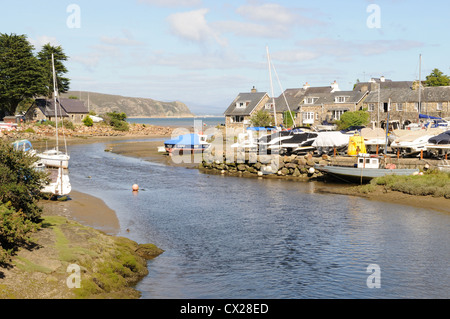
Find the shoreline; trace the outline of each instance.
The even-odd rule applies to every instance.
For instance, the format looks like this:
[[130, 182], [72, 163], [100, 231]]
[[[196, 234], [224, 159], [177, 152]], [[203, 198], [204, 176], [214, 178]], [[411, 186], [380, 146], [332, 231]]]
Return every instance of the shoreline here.
[[[379, 201], [405, 205], [410, 207], [430, 209], [446, 213], [450, 213], [450, 199], [428, 196], [420, 196], [407, 194], [393, 191], [385, 192], [382, 186], [379, 186], [374, 192], [365, 194], [358, 191], [358, 185], [351, 185], [327, 183], [322, 183], [317, 191], [324, 194], [334, 194], [361, 197], [373, 201]], [[198, 168], [198, 164], [176, 164], [170, 161], [170, 157], [156, 151], [159, 142], [150, 142], [110, 143], [108, 146], [110, 151], [116, 154], [138, 158], [150, 161], [154, 161], [168, 165], [175, 166], [179, 166], [198, 169], [205, 174], [220, 174], [220, 172], [215, 172], [208, 170]], [[230, 176], [236, 176], [248, 178], [270, 178], [283, 179], [291, 181], [308, 182], [308, 179], [296, 178], [289, 176], [272, 176], [270, 175], [263, 177], [241, 174], [243, 175], [234, 175], [230, 174]]]

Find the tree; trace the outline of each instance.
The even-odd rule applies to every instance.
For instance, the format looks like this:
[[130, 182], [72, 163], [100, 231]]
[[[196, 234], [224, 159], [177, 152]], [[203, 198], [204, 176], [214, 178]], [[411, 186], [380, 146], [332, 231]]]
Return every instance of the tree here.
[[68, 91], [70, 87], [70, 80], [62, 75], [68, 72], [67, 68], [64, 66], [63, 61], [67, 61], [68, 59], [67, 55], [63, 51], [60, 45], [56, 47], [52, 46], [49, 43], [44, 46], [38, 54], [38, 58], [41, 63], [44, 70], [43, 77], [44, 82], [46, 87], [46, 96], [51, 97], [54, 91], [53, 82], [52, 53], [54, 57], [55, 72], [57, 80], [57, 87], [59, 93], [64, 93]]
[[41, 63], [33, 54], [34, 47], [30, 44], [25, 35], [5, 34], [0, 34], [0, 118], [6, 115], [14, 115], [20, 102], [25, 99], [34, 97], [38, 95], [45, 94], [45, 87], [42, 75], [43, 72]]
[[361, 126], [366, 125], [369, 123], [370, 119], [370, 115], [367, 111], [363, 110], [359, 110], [359, 111], [350, 112], [346, 112], [342, 114], [340, 119], [337, 123], [339, 129], [345, 129], [351, 126]]
[[449, 86], [450, 84], [450, 77], [444, 74], [437, 68], [433, 70], [431, 74], [426, 77], [426, 81], [424, 81], [425, 86], [429, 87], [436, 86]]
[[295, 112], [293, 111], [285, 111], [283, 114], [283, 125], [288, 128], [293, 126], [294, 124]]
[[39, 221], [41, 214], [41, 210], [38, 206], [38, 200], [41, 193], [42, 186], [46, 178], [46, 173], [37, 171], [33, 166], [38, 159], [36, 156], [32, 156], [26, 152], [14, 150], [11, 144], [0, 139], [0, 204], [8, 204], [17, 211], [22, 213], [25, 219], [35, 222]]
[[270, 114], [270, 113], [264, 110], [260, 110], [254, 114], [250, 119], [251, 124], [256, 127], [261, 127], [272, 126], [274, 121], [273, 117]]

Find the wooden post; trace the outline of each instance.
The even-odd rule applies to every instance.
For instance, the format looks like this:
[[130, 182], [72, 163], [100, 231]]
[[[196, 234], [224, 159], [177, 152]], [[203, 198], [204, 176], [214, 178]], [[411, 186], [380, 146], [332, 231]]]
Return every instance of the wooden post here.
[[379, 150], [379, 146], [377, 143], [376, 148], [376, 154], [378, 157]]
[[334, 149], [333, 156], [336, 157], [336, 152], [337, 154], [336, 148], [335, 146]]
[[423, 150], [421, 150], [420, 155], [420, 159], [423, 160]]
[[445, 160], [447, 160], [448, 154], [447, 152], [445, 155]]
[[400, 155], [400, 151], [398, 148], [397, 153], [397, 159], [399, 159]]

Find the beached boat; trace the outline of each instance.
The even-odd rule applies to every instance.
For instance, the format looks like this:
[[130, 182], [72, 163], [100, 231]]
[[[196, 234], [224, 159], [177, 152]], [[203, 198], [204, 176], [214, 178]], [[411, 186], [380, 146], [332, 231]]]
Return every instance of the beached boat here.
[[330, 176], [342, 181], [353, 183], [366, 183], [374, 178], [389, 175], [413, 175], [419, 173], [419, 169], [398, 169], [393, 165], [388, 165], [385, 167], [380, 167], [379, 157], [373, 156], [362, 155], [357, 157], [357, 164], [353, 167], [344, 166], [324, 165], [316, 164], [314, 168]]
[[11, 144], [16, 151], [21, 151], [26, 152], [32, 155], [36, 155], [36, 151], [33, 147], [30, 141], [23, 139], [24, 140], [19, 140]]
[[48, 167], [41, 162], [37, 162], [35, 168], [37, 170], [45, 172], [48, 174], [49, 182], [42, 185], [41, 192], [58, 196], [64, 196], [70, 194], [71, 190], [71, 185], [68, 170], [61, 167], [56, 168], [54, 167]]
[[[61, 164], [52, 166], [54, 167], [48, 167], [43, 161], [39, 160], [33, 164], [33, 168], [38, 171], [44, 172], [48, 175], [49, 181], [44, 183], [41, 188], [41, 192], [60, 196], [67, 195], [71, 192], [71, 187], [68, 170], [63, 168]], [[13, 143], [12, 144], [14, 150], [24, 152], [32, 156], [36, 156], [36, 151], [33, 147], [30, 141], [25, 139], [23, 140], [19, 140]]]
[[[52, 53], [53, 82], [54, 92], [55, 121], [55, 127], [56, 145], [54, 149], [47, 150], [41, 153], [36, 154], [47, 167], [54, 167], [58, 168], [61, 167], [67, 169], [69, 165], [70, 156], [67, 152], [67, 147], [65, 152], [60, 151], [59, 148], [58, 110], [58, 95], [56, 76], [55, 68], [54, 63], [54, 57]], [[59, 108], [61, 111], [61, 106]]]
[[210, 143], [207, 142], [207, 135], [193, 133], [191, 134], [187, 134], [181, 135], [173, 139], [164, 141], [165, 150], [170, 154], [176, 151], [183, 152], [193, 153], [200, 152], [204, 151], [210, 147]]

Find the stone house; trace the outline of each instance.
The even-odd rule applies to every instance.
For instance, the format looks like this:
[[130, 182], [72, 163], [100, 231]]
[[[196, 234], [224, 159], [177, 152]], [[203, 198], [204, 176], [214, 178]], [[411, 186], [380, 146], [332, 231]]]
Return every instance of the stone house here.
[[301, 121], [301, 125], [318, 125], [326, 122], [330, 123], [339, 120], [342, 114], [348, 111], [358, 111], [362, 106], [362, 102], [369, 92], [351, 91], [333, 91], [325, 92], [321, 92], [307, 92], [303, 100], [298, 109], [298, 113]]
[[450, 87], [423, 87], [420, 91], [416, 85], [409, 88], [387, 89], [370, 92], [364, 102], [363, 107], [367, 109], [371, 115], [371, 122], [375, 124], [379, 123], [381, 124], [385, 123], [389, 112], [389, 121], [398, 121], [401, 126], [419, 122], [419, 115], [421, 114], [443, 118], [450, 117]]
[[[81, 124], [83, 119], [88, 115], [88, 111], [85, 106], [83, 101], [75, 99], [65, 99], [61, 98], [57, 106], [58, 119], [59, 118], [67, 119], [75, 124]], [[30, 122], [43, 120], [54, 121], [55, 119], [55, 107], [53, 99], [36, 99], [32, 106], [28, 109], [25, 115], [25, 119]]]
[[250, 119], [255, 113], [262, 109], [266, 109], [269, 111], [272, 103], [269, 103], [270, 97], [266, 92], [259, 92], [253, 87], [250, 93], [239, 93], [237, 97], [232, 102], [224, 113], [226, 126], [227, 128], [242, 129], [244, 131], [247, 127], [251, 126]]

